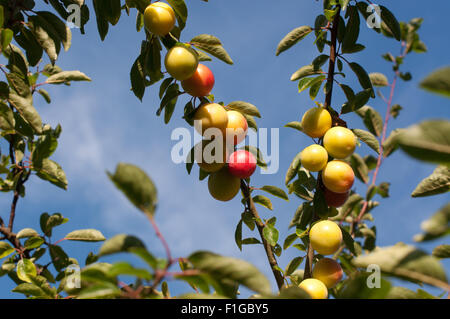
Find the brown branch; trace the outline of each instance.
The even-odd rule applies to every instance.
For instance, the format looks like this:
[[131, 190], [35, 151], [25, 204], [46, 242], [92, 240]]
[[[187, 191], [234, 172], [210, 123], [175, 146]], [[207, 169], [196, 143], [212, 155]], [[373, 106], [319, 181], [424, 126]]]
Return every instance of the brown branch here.
[[[330, 58], [329, 61], [328, 76], [326, 86], [329, 86], [325, 99], [325, 107], [330, 111], [332, 110], [331, 105], [335, 72], [335, 68], [337, 53], [336, 47], [337, 43], [337, 37], [340, 14], [340, 6], [338, 6], [338, 9], [333, 21], [331, 28]], [[304, 279], [311, 278], [312, 276], [312, 269], [314, 253], [311, 243], [309, 243], [307, 249], [307, 253], [305, 263], [304, 275]], [[311, 224], [319, 219], [315, 211], [313, 217]], [[316, 192], [320, 186], [320, 173], [318, 177], [318, 182], [316, 188]], [[340, 119], [336, 119], [333, 112], [329, 112], [333, 115], [334, 122]]]
[[250, 212], [253, 216], [265, 250], [267, 258], [276, 281], [279, 291], [284, 284], [284, 277], [282, 273], [277, 269], [279, 267], [271, 245], [267, 241], [264, 237], [263, 232], [265, 225], [262, 221], [252, 199], [249, 186], [246, 184], [244, 180], [241, 180], [241, 189], [243, 193], [247, 206]]

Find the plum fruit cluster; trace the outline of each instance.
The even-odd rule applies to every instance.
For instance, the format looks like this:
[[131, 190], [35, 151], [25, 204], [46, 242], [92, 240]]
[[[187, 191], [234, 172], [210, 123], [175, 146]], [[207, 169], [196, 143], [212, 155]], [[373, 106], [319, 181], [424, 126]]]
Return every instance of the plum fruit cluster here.
[[[202, 135], [204, 139], [194, 147], [194, 159], [203, 171], [210, 174], [208, 178], [208, 188], [212, 197], [221, 201], [228, 201], [235, 197], [240, 189], [242, 179], [249, 178], [255, 170], [257, 162], [253, 154], [245, 150], [235, 150], [237, 144], [241, 143], [247, 135], [248, 125], [246, 118], [238, 111], [227, 109], [227, 107], [217, 103], [210, 103], [205, 97], [209, 96], [215, 84], [214, 74], [207, 66], [199, 63], [198, 54], [188, 43], [178, 43], [167, 52], [164, 60], [164, 64], [167, 71], [173, 78], [181, 82], [182, 89], [194, 98], [198, 98], [201, 102], [194, 114], [194, 127], [198, 133]], [[148, 31], [160, 36], [166, 36], [175, 25], [176, 19], [173, 9], [167, 3], [157, 2], [148, 6], [144, 13], [144, 24]]]
[[[342, 126], [333, 126], [333, 121], [329, 111], [322, 107], [315, 107], [310, 109], [303, 115], [301, 123], [303, 132], [311, 138], [319, 138], [320, 144], [313, 144], [307, 147], [301, 152], [300, 160], [303, 167], [312, 172], [319, 172], [319, 185], [322, 189], [327, 206], [336, 208], [342, 206], [348, 198], [355, 179], [355, 175], [350, 165], [344, 160], [355, 151], [357, 139], [351, 130]], [[300, 287], [308, 292], [312, 298], [317, 299], [327, 298], [329, 289], [333, 287], [342, 279], [343, 273], [342, 269], [338, 262], [333, 259], [323, 257], [315, 265], [312, 272], [312, 278], [305, 279], [300, 283]], [[319, 254], [325, 256], [335, 254], [339, 249], [342, 243], [343, 237], [341, 229], [335, 222], [328, 220], [320, 220], [312, 225], [309, 231], [309, 238], [312, 248]]]

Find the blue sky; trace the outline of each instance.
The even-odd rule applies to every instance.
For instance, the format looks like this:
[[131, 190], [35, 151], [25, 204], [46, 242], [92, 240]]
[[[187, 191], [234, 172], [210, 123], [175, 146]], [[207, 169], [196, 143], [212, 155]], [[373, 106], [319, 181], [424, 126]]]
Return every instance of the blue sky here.
[[[105, 42], [100, 42], [94, 17], [88, 22], [85, 36], [73, 29], [72, 48], [66, 53], [62, 53], [57, 64], [65, 70], [82, 70], [94, 80], [89, 83], [73, 83], [71, 87], [62, 86], [46, 87], [52, 96], [52, 103], [48, 106], [39, 95], [35, 97], [35, 103], [44, 121], [54, 126], [60, 122], [63, 129], [58, 148], [53, 157], [65, 169], [69, 182], [68, 191], [63, 191], [35, 177], [27, 183], [27, 196], [19, 201], [15, 231], [29, 226], [39, 230], [39, 217], [42, 212], [60, 212], [71, 220], [55, 231], [54, 239], [60, 238], [73, 229], [98, 228], [107, 238], [119, 233], [133, 234], [143, 239], [154, 254], [164, 256], [163, 248], [146, 220], [109, 181], [105, 172], [113, 170], [118, 162], [128, 162], [140, 166], [151, 176], [158, 188], [159, 204], [156, 219], [175, 256], [187, 256], [193, 251], [203, 249], [248, 260], [264, 272], [275, 287], [262, 246], [246, 246], [241, 253], [234, 243], [234, 230], [243, 209], [238, 198], [226, 203], [216, 201], [209, 196], [206, 183], [198, 181], [196, 169], [190, 177], [182, 164], [176, 165], [171, 162], [170, 153], [175, 142], [170, 140], [172, 129], [188, 125], [181, 119], [183, 98], [179, 104], [169, 125], [155, 115], [159, 103], [157, 86], [148, 88], [142, 103], [130, 92], [129, 71], [139, 52], [144, 33], [135, 31], [135, 10], [129, 16], [123, 15], [117, 26], [111, 28]], [[263, 118], [258, 120], [259, 127], [280, 128], [280, 168], [278, 174], [266, 175], [256, 173], [252, 179], [252, 186], [275, 185], [284, 188], [284, 175], [293, 157], [310, 143], [310, 139], [294, 130], [282, 127], [288, 122], [301, 119], [302, 114], [313, 105], [307, 93], [298, 94], [296, 83], [289, 81], [290, 75], [300, 67], [311, 62], [318, 53], [312, 45], [313, 37], [308, 37], [294, 48], [275, 58], [275, 48], [282, 37], [296, 26], [314, 24], [314, 18], [321, 9], [321, 3], [314, 1], [210, 1], [188, 0], [189, 16], [182, 40], [187, 41], [197, 34], [208, 33], [219, 37], [235, 62], [233, 67], [216, 60], [207, 64], [215, 74], [216, 84], [213, 92], [218, 100], [229, 102], [237, 100], [247, 101], [258, 106]], [[428, 48], [428, 53], [408, 56], [403, 69], [412, 72], [413, 81], [399, 83], [393, 102], [403, 106], [400, 117], [390, 122], [389, 129], [407, 126], [425, 119], [450, 118], [449, 101], [418, 89], [418, 82], [431, 71], [450, 62], [448, 56], [449, 42], [438, 31], [446, 28], [448, 1], [438, 0], [430, 10], [423, 10], [423, 4], [416, 1], [383, 1], [402, 21], [421, 16], [425, 19], [420, 33]], [[381, 205], [373, 211], [378, 233], [377, 244], [383, 246], [392, 245], [400, 241], [411, 244], [413, 236], [420, 232], [420, 222], [428, 218], [449, 200], [448, 194], [414, 200], [409, 195], [417, 184], [434, 170], [433, 165], [423, 164], [397, 152], [383, 163], [378, 180], [391, 182], [390, 198], [381, 200]], [[380, 56], [387, 51], [398, 53], [399, 44], [363, 27], [360, 41], [368, 48], [350, 58], [365, 66], [368, 72], [383, 72], [391, 79], [390, 67]], [[259, 212], [264, 219], [276, 215], [281, 241], [289, 234], [287, 226], [300, 201], [293, 195], [289, 202], [273, 198], [274, 212], [260, 206]], [[89, 251], [97, 251], [101, 244], [63, 242], [63, 247], [82, 262]], [[0, 298], [20, 297], [10, 292], [14, 285], [3, 276], [0, 280]], [[278, 261], [283, 269], [297, 253], [296, 248], [289, 248]], [[355, 115], [347, 115], [343, 118], [354, 128], [363, 128], [362, 121]], [[174, 294], [189, 291], [188, 285], [169, 282]], [[10, 195], [3, 194], [0, 199], [4, 219], [10, 203]], [[345, 100], [337, 88], [333, 97], [333, 106], [338, 109]], [[378, 98], [368, 103], [384, 115], [385, 104]], [[416, 245], [428, 251], [447, 239]], [[355, 78], [349, 73], [344, 82], [357, 86]], [[108, 261], [126, 259], [138, 264], [136, 259], [121, 255]], [[357, 152], [364, 155], [371, 152], [364, 144]], [[366, 187], [356, 182], [355, 189], [364, 194]], [[444, 262], [449, 275], [450, 263]], [[244, 236], [257, 236], [246, 232]]]

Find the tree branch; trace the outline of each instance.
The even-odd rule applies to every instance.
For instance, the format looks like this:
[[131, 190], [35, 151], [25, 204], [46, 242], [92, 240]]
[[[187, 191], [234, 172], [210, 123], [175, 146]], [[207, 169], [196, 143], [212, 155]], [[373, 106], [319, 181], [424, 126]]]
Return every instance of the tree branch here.
[[[336, 59], [337, 53], [336, 47], [337, 43], [337, 37], [340, 14], [340, 6], [338, 6], [338, 9], [333, 21], [331, 28], [331, 32], [330, 55], [329, 61], [328, 76], [326, 86], [328, 86], [328, 90], [325, 99], [325, 108], [330, 111], [332, 110], [331, 105], [333, 89], [335, 70]], [[312, 276], [312, 267], [313, 263], [314, 251], [310, 242], [309, 243], [307, 249], [307, 254], [305, 262], [304, 279], [311, 278]], [[320, 186], [321, 188], [320, 178], [320, 174], [319, 174], [316, 188], [316, 192]], [[315, 211], [313, 217], [311, 224], [319, 219]], [[338, 119], [334, 118], [334, 112], [330, 112], [332, 115], [335, 123]]]
[[284, 283], [284, 277], [282, 273], [276, 269], [279, 267], [271, 245], [266, 240], [263, 235], [263, 231], [265, 226], [261, 219], [250, 194], [250, 187], [246, 184], [244, 180], [241, 180], [241, 189], [244, 195], [245, 200], [248, 208], [250, 212], [253, 216], [264, 247], [267, 257], [269, 263], [272, 271], [277, 283], [278, 288], [280, 291]]

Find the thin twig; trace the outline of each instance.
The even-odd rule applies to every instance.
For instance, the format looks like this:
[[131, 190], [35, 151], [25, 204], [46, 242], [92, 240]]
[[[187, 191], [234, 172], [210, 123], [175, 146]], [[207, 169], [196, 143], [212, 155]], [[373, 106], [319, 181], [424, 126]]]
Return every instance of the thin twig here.
[[[333, 21], [331, 29], [330, 57], [329, 61], [328, 76], [326, 85], [329, 86], [325, 99], [325, 109], [332, 110], [331, 105], [333, 89], [334, 78], [335, 72], [335, 68], [337, 53], [336, 49], [338, 28], [340, 15], [340, 6], [338, 6], [338, 9]], [[304, 277], [306, 279], [312, 277], [312, 269], [314, 253], [311, 243], [309, 243], [307, 249], [307, 253], [305, 262]], [[315, 211], [313, 217], [311, 224], [317, 220], [318, 220], [318, 216]], [[317, 184], [316, 189], [317, 191], [321, 186], [319, 180], [321, 179], [319, 175]], [[329, 112], [332, 114], [334, 112]]]
[[270, 245], [264, 237], [263, 233], [265, 226], [261, 219], [252, 199], [250, 192], [249, 186], [245, 182], [244, 180], [241, 180], [241, 189], [243, 193], [247, 208], [251, 214], [252, 214], [263, 244], [266, 254], [269, 263], [272, 271], [277, 283], [278, 288], [280, 291], [284, 284], [284, 275], [276, 268], [279, 268], [276, 258], [274, 254], [272, 246]]

